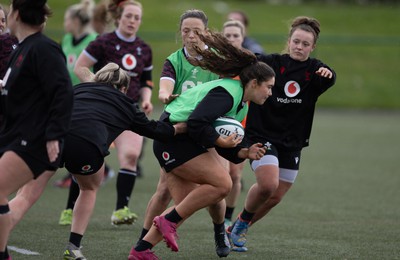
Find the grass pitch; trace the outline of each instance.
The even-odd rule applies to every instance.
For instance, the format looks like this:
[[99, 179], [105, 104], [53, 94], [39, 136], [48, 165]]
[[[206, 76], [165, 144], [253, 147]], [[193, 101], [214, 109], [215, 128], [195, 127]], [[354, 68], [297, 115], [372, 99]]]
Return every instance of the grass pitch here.
[[[228, 259], [399, 259], [400, 223], [400, 194], [399, 190], [400, 180], [398, 173], [400, 118], [399, 112], [386, 112], [335, 110], [317, 111], [314, 124], [310, 147], [304, 150], [298, 179], [281, 204], [271, 211], [270, 215], [256, 224], [249, 230], [248, 239], [249, 252], [245, 253], [231, 253]], [[87, 231], [82, 242], [83, 252], [88, 259], [126, 259], [130, 249], [140, 234], [145, 207], [156, 186], [158, 178], [158, 169], [156, 160], [151, 150], [152, 141], [147, 141], [143, 162], [144, 178], [138, 179], [129, 207], [140, 216], [137, 225], [116, 227], [110, 225], [110, 218], [116, 199], [115, 178], [100, 189], [95, 210]], [[40, 255], [28, 255], [10, 251], [15, 260], [61, 259], [64, 247], [69, 238], [69, 227], [58, 226], [59, 214], [66, 204], [67, 190], [53, 187], [51, 183], [64, 175], [61, 170], [48, 185], [41, 199], [28, 213], [12, 234], [9, 241], [10, 246], [35, 252]], [[218, 259], [214, 249], [212, 224], [206, 210], [201, 210], [189, 219], [178, 231], [180, 249], [179, 253], [170, 252], [162, 242], [154, 248], [157, 254], [163, 259]], [[254, 181], [254, 176], [247, 165], [244, 172], [245, 191], [241, 194], [238, 206], [234, 214], [236, 215], [242, 207], [247, 190]], [[118, 168], [114, 152], [107, 159], [114, 169]]]

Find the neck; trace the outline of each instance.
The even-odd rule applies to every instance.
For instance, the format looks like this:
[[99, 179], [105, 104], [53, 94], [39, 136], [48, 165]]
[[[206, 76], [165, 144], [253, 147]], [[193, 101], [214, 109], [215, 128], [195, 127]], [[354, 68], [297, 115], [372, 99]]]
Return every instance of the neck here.
[[[190, 57], [197, 57], [199, 54], [190, 46], [185, 46], [185, 49], [187, 53]], [[203, 50], [206, 49], [206, 45], [203, 43], [198, 46]]]
[[83, 37], [83, 36], [88, 34], [88, 32], [85, 28], [81, 28], [79, 29], [74, 32], [73, 31], [73, 36], [75, 39], [79, 39]]
[[117, 36], [121, 39], [129, 42], [133, 42], [136, 38], [136, 34], [130, 35], [125, 34], [122, 32], [120, 31], [122, 30], [117, 29], [116, 32]]
[[42, 25], [38, 26], [33, 26], [22, 24], [21, 24], [18, 29], [15, 35], [19, 41], [20, 42], [21, 42], [25, 39], [31, 35], [36, 33], [42, 30], [43, 26]]

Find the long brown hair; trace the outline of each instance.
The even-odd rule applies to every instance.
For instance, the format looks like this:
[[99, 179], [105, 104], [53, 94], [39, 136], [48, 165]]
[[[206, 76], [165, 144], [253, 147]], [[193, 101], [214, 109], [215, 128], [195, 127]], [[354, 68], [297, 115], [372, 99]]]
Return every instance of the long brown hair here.
[[256, 79], [258, 84], [268, 80], [275, 76], [274, 71], [266, 64], [257, 60], [256, 56], [251, 52], [245, 49], [234, 47], [220, 32], [211, 32], [206, 35], [199, 35], [200, 39], [210, 48], [203, 50], [196, 46], [194, 46], [194, 50], [203, 58], [199, 59], [190, 58], [192, 63], [194, 64], [219, 75], [226, 77], [232, 77], [239, 76], [242, 84], [244, 87], [251, 79]]

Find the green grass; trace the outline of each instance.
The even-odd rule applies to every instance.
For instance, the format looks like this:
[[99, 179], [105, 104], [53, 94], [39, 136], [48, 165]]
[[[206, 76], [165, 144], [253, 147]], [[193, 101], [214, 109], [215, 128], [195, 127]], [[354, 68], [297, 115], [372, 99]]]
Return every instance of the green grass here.
[[[249, 253], [231, 253], [228, 259], [400, 259], [400, 251], [398, 243], [400, 237], [399, 231], [400, 201], [398, 167], [400, 121], [398, 112], [367, 112], [340, 110], [325, 110], [317, 112], [310, 147], [305, 149], [303, 153], [300, 174], [295, 184], [282, 203], [267, 217], [250, 229], [248, 239]], [[127, 254], [139, 235], [147, 202], [155, 189], [158, 178], [158, 167], [149, 141], [146, 146], [143, 162], [144, 170], [144, 177], [138, 180], [129, 207], [140, 216], [138, 224], [131, 226], [114, 227], [110, 225], [110, 218], [115, 202], [115, 178], [100, 189], [95, 211], [83, 241], [83, 251], [89, 259], [126, 259]], [[9, 245], [38, 252], [39, 256], [26, 256], [11, 251], [15, 259], [60, 259], [69, 235], [69, 228], [58, 225], [59, 214], [65, 205], [67, 197], [67, 190], [54, 187], [49, 183], [43, 196], [16, 228], [10, 238]], [[162, 242], [154, 248], [157, 253], [163, 259], [216, 259], [213, 242], [211, 221], [205, 210], [201, 210], [188, 220], [179, 230], [181, 251], [177, 254], [170, 252]], [[254, 176], [246, 164], [244, 179], [246, 192], [254, 180]], [[118, 168], [114, 152], [107, 159], [114, 169]], [[235, 214], [242, 208], [245, 192], [240, 195], [240, 202]], [[61, 170], [52, 180], [52, 182], [64, 175]]]
[[[209, 17], [209, 28], [220, 29], [226, 18], [226, 13], [233, 9], [241, 9], [250, 15], [250, 21], [249, 34], [258, 39], [268, 53], [281, 52], [285, 44], [290, 20], [299, 15], [313, 16], [321, 22], [321, 35], [314, 56], [320, 59], [336, 70], [338, 77], [332, 94], [321, 97], [320, 106], [327, 107], [366, 108], [399, 109], [400, 105], [397, 98], [400, 94], [400, 90], [397, 86], [397, 76], [400, 65], [400, 39], [398, 27], [400, 23], [400, 4], [384, 5], [359, 5], [325, 4], [271, 5], [264, 1], [233, 1], [214, 1], [210, 0], [196, 1], [160, 0], [143, 0], [144, 12], [143, 22], [139, 32], [140, 36], [152, 46], [154, 54], [154, 71], [153, 75], [155, 86], [154, 103], [158, 87], [158, 80], [163, 63], [166, 57], [181, 46], [177, 33], [179, 17], [184, 10], [192, 8], [198, 8], [204, 10]], [[49, 0], [49, 4], [53, 8], [54, 16], [48, 20], [47, 33], [59, 41], [63, 33], [62, 23], [65, 7], [78, 1], [68, 0], [61, 1]]]
[[[140, 35], [152, 45], [154, 53], [154, 76], [156, 84], [164, 58], [180, 46], [176, 36], [178, 19], [183, 10], [190, 8], [201, 8], [209, 15], [211, 28], [221, 28], [227, 9], [242, 9], [251, 15], [250, 34], [258, 38], [268, 52], [280, 52], [283, 47], [287, 31], [287, 21], [298, 15], [314, 16], [322, 22], [322, 35], [314, 55], [333, 67], [338, 74], [337, 85], [320, 98], [319, 107], [332, 107], [341, 109], [317, 111], [310, 146], [303, 151], [300, 174], [295, 184], [282, 203], [266, 218], [250, 229], [248, 245], [251, 251], [243, 254], [231, 253], [228, 259], [400, 259], [399, 243], [400, 239], [400, 198], [398, 173], [400, 118], [398, 98], [400, 94], [397, 82], [400, 55], [398, 27], [400, 23], [399, 5], [386, 6], [380, 5], [366, 6], [346, 5], [269, 5], [264, 1], [205, 1], [150, 0], [143, 1], [145, 14]], [[103, 186], [99, 192], [96, 208], [83, 242], [83, 252], [90, 259], [126, 259], [128, 252], [139, 236], [147, 203], [155, 188], [158, 180], [158, 168], [149, 141], [146, 145], [143, 162], [145, 178], [138, 179], [130, 206], [140, 217], [139, 222], [132, 226], [114, 227], [110, 225], [110, 217], [116, 200], [115, 179]], [[69, 228], [58, 226], [59, 214], [66, 204], [67, 190], [55, 188], [49, 183], [42, 197], [11, 234], [9, 245], [38, 252], [39, 256], [27, 256], [11, 251], [14, 260], [32, 259], [60, 259], [69, 235]], [[211, 220], [204, 209], [191, 218], [179, 230], [181, 251], [177, 254], [170, 252], [163, 243], [155, 247], [156, 253], [164, 259], [212, 259], [217, 257], [214, 251]], [[59, 1], [49, 0], [55, 16], [49, 20], [46, 33], [59, 40], [63, 32], [62, 23], [65, 6], [77, 2], [70, 0]], [[245, 191], [254, 181], [254, 176], [247, 165], [244, 172]], [[114, 151], [107, 159], [114, 169], [118, 168]], [[242, 207], [246, 192], [242, 193], [235, 215]], [[60, 171], [51, 182], [62, 177], [64, 173]], [[389, 109], [394, 110], [374, 110], [370, 108]]]

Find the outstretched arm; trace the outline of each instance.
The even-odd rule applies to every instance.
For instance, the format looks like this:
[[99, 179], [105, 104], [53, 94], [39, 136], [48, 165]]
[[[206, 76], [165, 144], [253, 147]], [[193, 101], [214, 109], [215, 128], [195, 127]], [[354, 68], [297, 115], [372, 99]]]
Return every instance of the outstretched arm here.
[[78, 58], [75, 65], [74, 70], [74, 72], [80, 80], [82, 82], [92, 82], [94, 78], [94, 74], [92, 73], [90, 69], [96, 63], [88, 57], [83, 51]]

